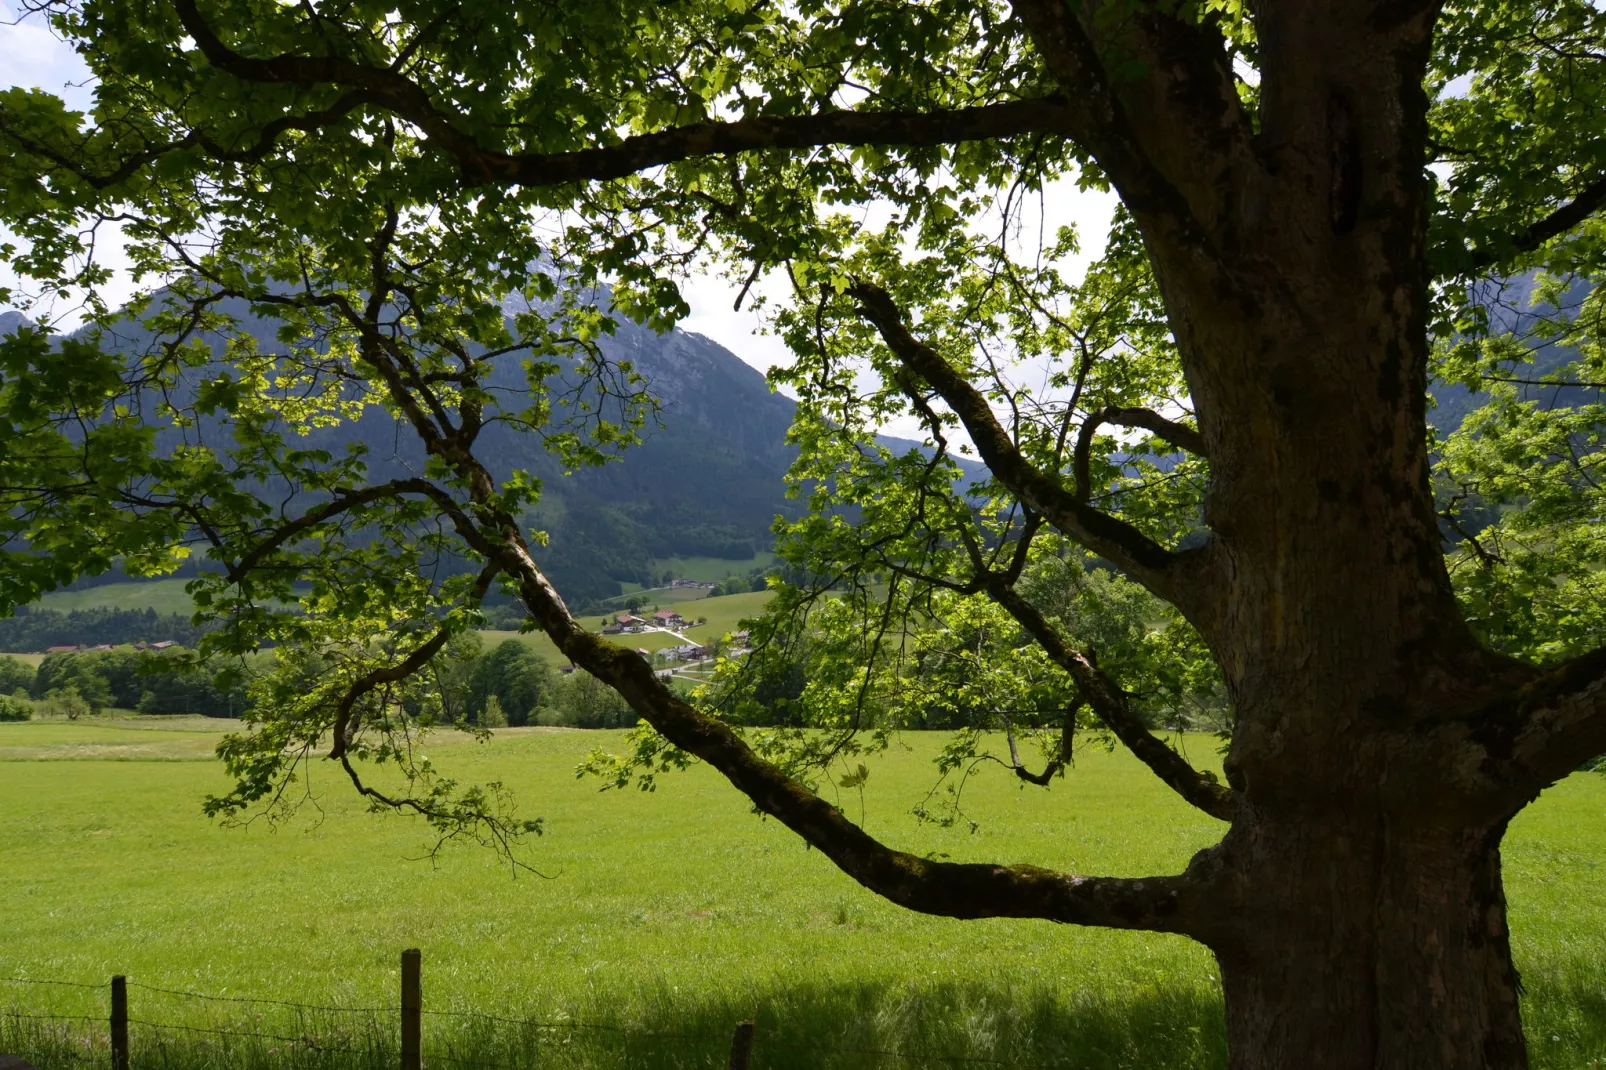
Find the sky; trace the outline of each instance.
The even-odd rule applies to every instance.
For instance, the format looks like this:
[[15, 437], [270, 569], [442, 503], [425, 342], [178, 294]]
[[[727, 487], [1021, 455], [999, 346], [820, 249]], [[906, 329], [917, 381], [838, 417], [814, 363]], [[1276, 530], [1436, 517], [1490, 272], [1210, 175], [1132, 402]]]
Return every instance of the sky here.
[[[15, 8], [0, 3], [6, 25], [0, 25], [0, 84], [40, 88], [63, 94], [71, 107], [86, 109], [89, 105], [88, 72], [71, 49], [58, 39], [40, 19], [30, 17], [15, 23]], [[791, 359], [780, 339], [763, 333], [763, 319], [746, 304], [739, 312], [732, 307], [741, 285], [715, 273], [701, 273], [682, 282], [682, 291], [692, 310], [681, 326], [717, 341], [745, 362], [762, 371]], [[1099, 251], [1115, 202], [1112, 195], [1079, 192], [1069, 180], [1045, 191], [1045, 221], [1050, 236], [1059, 225], [1075, 224], [1090, 255]], [[755, 290], [781, 296], [780, 279], [762, 279]], [[887, 433], [908, 435], [916, 431], [912, 419], [908, 427], [888, 426]], [[1079, 272], [1091, 255], [1070, 268]], [[115, 249], [107, 262], [116, 265]]]

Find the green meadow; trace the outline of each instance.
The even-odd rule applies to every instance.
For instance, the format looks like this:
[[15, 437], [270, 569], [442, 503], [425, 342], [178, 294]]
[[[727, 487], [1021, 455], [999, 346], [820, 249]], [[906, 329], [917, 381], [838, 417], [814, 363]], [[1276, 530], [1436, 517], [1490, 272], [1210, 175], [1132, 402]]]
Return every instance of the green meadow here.
[[[55, 591], [45, 595], [37, 602], [38, 607], [65, 612], [92, 608], [154, 610], [159, 614], [189, 615], [194, 612], [193, 600], [185, 589], [185, 579], [159, 579], [136, 582], [117, 582], [76, 590]], [[719, 580], [735, 572], [743, 572], [755, 565], [768, 564], [775, 555], [766, 553], [743, 563], [710, 558], [671, 559], [655, 563], [654, 568], [670, 568], [683, 578], [698, 580]], [[693, 616], [708, 614], [706, 606], [685, 604], [708, 602], [712, 606], [728, 597], [741, 599], [766, 598], [765, 592], [708, 599], [706, 590], [691, 588], [650, 589], [641, 596], [650, 604], [673, 605], [685, 611], [696, 610]], [[607, 612], [623, 612], [624, 595], [620, 597], [619, 607]], [[632, 591], [640, 591], [640, 585], [625, 585]], [[603, 612], [586, 615], [601, 618]], [[752, 615], [749, 610], [739, 615]]]
[[[660, 778], [656, 792], [603, 791], [573, 771], [588, 750], [617, 745], [618, 733], [515, 728], [484, 744], [453, 733], [432, 738], [427, 752], [448, 775], [504, 782], [548, 831], [522, 848], [523, 874], [480, 847], [451, 844], [431, 858], [428, 830], [416, 821], [367, 813], [328, 766], [313, 767], [309, 801], [288, 824], [223, 828], [200, 815], [201, 797], [224, 786], [223, 771], [208, 757], [221, 726], [200, 718], [0, 724], [0, 977], [102, 984], [115, 972], [129, 976], [135, 1067], [394, 1067], [399, 951], [423, 949], [426, 1066], [721, 1067], [737, 1020], [756, 1020], [755, 1068], [935, 1066], [1218, 1067], [1225, 1065], [1219, 992], [1210, 955], [1186, 939], [1002, 920], [964, 922], [908, 914], [863, 891], [705, 768]], [[1127, 875], [1177, 871], [1221, 826], [1184, 805], [1126, 755], [1084, 748], [1069, 775], [1044, 791], [986, 767], [963, 790], [976, 831], [918, 825], [908, 813], [931, 789], [938, 734], [910, 734], [873, 762], [863, 791], [841, 791], [841, 806], [898, 847], [963, 860], [1030, 861], [1075, 872]], [[1580, 773], [1551, 789], [1513, 823], [1504, 854], [1534, 1065], [1549, 1068], [1601, 1066], [1606, 1039], [1606, 777]], [[104, 1060], [103, 1025], [17, 1015], [105, 1015], [106, 990], [0, 980], [0, 1051], [15, 1050], [46, 1070]], [[325, 1010], [202, 1000], [152, 990], [315, 1005]], [[1214, 743], [1199, 737], [1186, 742], [1195, 761], [1211, 761]]]
[[[708, 623], [685, 630], [685, 636], [700, 643], [708, 643], [738, 629], [740, 620], [758, 615], [771, 596], [768, 590], [708, 598], [703, 591], [682, 589], [647, 593], [648, 607], [643, 613], [651, 613], [650, 606], [674, 607], [690, 621], [705, 617]], [[115, 583], [78, 591], [55, 592], [42, 598], [40, 606], [63, 611], [97, 607], [128, 609], [154, 608], [160, 613], [193, 613], [193, 606], [181, 580], [161, 580], [136, 583]], [[567, 660], [543, 633], [520, 633], [516, 631], [487, 630], [480, 632], [488, 648], [510, 637], [523, 641], [554, 666]], [[679, 644], [683, 641], [660, 631], [613, 637], [624, 645], [652, 650]], [[602, 621], [623, 608], [584, 615], [580, 623], [597, 631]], [[8, 655], [35, 664], [42, 659], [41, 653]], [[684, 559], [693, 562], [717, 559]]]
[[65, 612], [92, 608], [154, 610], [160, 615], [175, 614], [189, 615], [195, 611], [193, 601], [185, 588], [188, 581], [183, 579], [159, 579], [137, 582], [120, 582], [74, 590], [55, 591], [43, 596], [37, 604], [42, 608]]

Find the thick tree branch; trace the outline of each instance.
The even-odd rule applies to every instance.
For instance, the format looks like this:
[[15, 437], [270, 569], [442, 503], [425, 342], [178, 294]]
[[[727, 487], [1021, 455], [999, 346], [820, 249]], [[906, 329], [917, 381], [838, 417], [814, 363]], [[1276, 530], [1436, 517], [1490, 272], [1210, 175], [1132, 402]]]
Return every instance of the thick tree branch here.
[[[536, 564], [515, 519], [498, 506], [494, 480], [464, 442], [438, 433], [383, 350], [364, 345], [361, 357], [376, 368], [390, 395], [414, 425], [429, 452], [444, 461], [469, 488], [468, 504], [428, 481], [418, 490], [430, 498], [467, 546], [486, 559], [488, 572], [500, 571], [515, 582], [528, 613], [570, 661], [613, 688], [670, 743], [712, 765], [763, 812], [776, 817], [865, 887], [909, 909], [951, 917], [1032, 917], [1078, 924], [1187, 933], [1205, 930], [1209, 913], [1202, 905], [1201, 880], [1188, 874], [1139, 880], [1072, 876], [1028, 865], [963, 864], [931, 860], [888, 848], [820, 797], [756, 754], [730, 726], [681, 700], [639, 655], [589, 632], [576, 621], [555, 588]], [[380, 674], [403, 671], [400, 665], [374, 671]], [[421, 651], [406, 660], [421, 665]]]
[[473, 457], [462, 455], [446, 458], [474, 486], [478, 521], [442, 491], [433, 496], [465, 542], [516, 582], [527, 611], [571, 662], [616, 690], [640, 716], [675, 746], [712, 765], [763, 812], [781, 821], [863, 886], [908, 909], [955, 918], [1030, 917], [1076, 924], [1187, 933], [1205, 931], [1208, 921], [1199, 878], [1186, 875], [1135, 880], [1067, 875], [1029, 865], [966, 864], [935, 861], [888, 848], [824, 800], [756, 754], [730, 726], [681, 700], [639, 655], [587, 631], [572, 616], [559, 594], [535, 563], [511, 517], [499, 515], [483, 500], [489, 493], [488, 475]]
[[1571, 201], [1557, 208], [1547, 216], [1532, 223], [1506, 241], [1474, 249], [1471, 258], [1473, 268], [1479, 270], [1495, 267], [1514, 254], [1532, 251], [1550, 240], [1568, 233], [1606, 205], [1606, 176], [1601, 176], [1578, 192]]
[[522, 545], [511, 539], [492, 547], [504, 569], [517, 578], [524, 604], [567, 658], [618, 691], [647, 722], [676, 746], [713, 766], [760, 809], [792, 829], [860, 884], [899, 905], [925, 913], [959, 918], [1028, 917], [1078, 924], [1188, 933], [1202, 930], [1207, 919], [1198, 895], [1198, 883], [1189, 875], [1134, 880], [1066, 875], [1030, 865], [971, 864], [935, 861], [888, 848], [825, 801], [758, 756], [727, 724], [700, 711], [675, 696], [641, 657], [584, 630], [572, 617]]
[[933, 388], [960, 419], [993, 475], [1025, 504], [1082, 545], [1108, 559], [1151, 592], [1175, 605], [1195, 624], [1212, 616], [1213, 588], [1206, 576], [1209, 547], [1177, 552], [1165, 549], [1128, 523], [1093, 508], [1062, 484], [1060, 477], [1040, 471], [1025, 458], [995, 416], [985, 396], [935, 350], [912, 336], [891, 296], [881, 287], [859, 280], [847, 292], [860, 302], [860, 312], [879, 329], [882, 339], [907, 370]]
[[310, 530], [350, 510], [382, 500], [408, 494], [426, 494], [437, 489], [425, 479], [408, 477], [337, 495], [329, 501], [276, 528], [227, 569], [226, 578], [231, 584], [242, 580], [267, 557], [284, 545], [298, 538]]
[[767, 149], [797, 149], [828, 145], [924, 146], [1017, 136], [1028, 133], [1063, 133], [1070, 111], [1064, 97], [1054, 96], [933, 112], [891, 111], [838, 111], [799, 116], [773, 117], [693, 124], [655, 133], [631, 137], [614, 146], [551, 154], [486, 155], [483, 160], [483, 181], [537, 186], [623, 177], [656, 166], [694, 158]]
[[[1133, 8], [1130, 17], [1110, 21], [1118, 40], [1098, 42], [1077, 14], [1088, 9], [1060, 0], [1012, 0], [1012, 7], [1064, 93], [1079, 104], [1067, 134], [1091, 152], [1137, 218], [1218, 271], [1224, 267], [1217, 242], [1208, 230], [1222, 215], [1221, 192], [1236, 183], [1224, 180], [1226, 172], [1255, 167], [1251, 126], [1240, 104], [1222, 35], [1210, 22], [1199, 22], [1158, 6]], [[1125, 64], [1146, 66], [1145, 76], [1108, 75], [1100, 50], [1117, 53]]]
[[1574, 771], [1583, 763], [1606, 752], [1606, 647], [1602, 647], [1535, 676], [1498, 702], [1481, 711], [1467, 723], [1467, 735], [1485, 754], [1477, 775], [1504, 791], [1513, 811], [1544, 788]]
[[824, 145], [931, 145], [1036, 133], [1066, 133], [1075, 122], [1069, 101], [1061, 95], [965, 108], [927, 112], [897, 111], [838, 111], [798, 116], [768, 116], [729, 122], [704, 122], [624, 139], [616, 145], [556, 153], [509, 153], [486, 147], [465, 131], [466, 119], [442, 109], [423, 87], [393, 67], [374, 67], [338, 57], [286, 54], [263, 58], [247, 56], [227, 46], [200, 13], [194, 0], [173, 0], [181, 21], [211, 65], [245, 81], [271, 84], [348, 86], [360, 91], [364, 100], [414, 124], [456, 161], [467, 179], [474, 183], [543, 186], [623, 177], [649, 168], [692, 158], [774, 148], [808, 148]]
[[1181, 755], [1150, 732], [1132, 708], [1124, 692], [1085, 655], [1069, 646], [1035, 606], [1007, 584], [991, 583], [987, 593], [1032, 636], [1054, 662], [1072, 677], [1085, 701], [1129, 750], [1182, 798], [1204, 812], [1225, 821], [1233, 821], [1239, 806], [1238, 793], [1193, 768]]
[[1176, 447], [1202, 457], [1206, 455], [1203, 437], [1197, 430], [1168, 419], [1151, 410], [1139, 408], [1105, 407], [1089, 415], [1080, 428], [1073, 455], [1073, 474], [1076, 497], [1086, 502], [1091, 493], [1090, 465], [1092, 440], [1098, 429], [1105, 424], [1145, 429]]

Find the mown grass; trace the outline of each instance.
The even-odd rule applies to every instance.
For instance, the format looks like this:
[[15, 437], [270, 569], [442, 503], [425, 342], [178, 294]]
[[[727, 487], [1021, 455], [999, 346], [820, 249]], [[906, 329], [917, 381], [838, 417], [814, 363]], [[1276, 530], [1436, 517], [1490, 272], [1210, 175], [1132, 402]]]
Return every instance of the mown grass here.
[[678, 578], [702, 582], [716, 582], [732, 575], [745, 575], [756, 567], [767, 566], [775, 561], [775, 553], [761, 550], [750, 559], [740, 560], [712, 557], [678, 557], [654, 560], [648, 570], [658, 574], [668, 571]]
[[[773, 822], [760, 821], [735, 791], [705, 768], [661, 779], [656, 793], [606, 792], [572, 775], [578, 758], [616, 733], [512, 729], [483, 745], [445, 734], [429, 748], [438, 765], [455, 776], [502, 779], [549, 831], [522, 856], [544, 876], [518, 876], [486, 851], [452, 847], [429, 862], [426, 830], [414, 822], [366, 814], [330, 770], [313, 775], [320, 802], [285, 827], [218, 828], [199, 815], [200, 796], [225, 785], [215, 764], [184, 760], [215, 734], [211, 723], [0, 724], [0, 976], [102, 983], [114, 972], [155, 988], [380, 1011], [368, 1015], [201, 1001], [132, 988], [131, 1013], [140, 1021], [262, 1033], [259, 1039], [134, 1027], [136, 1067], [393, 1067], [398, 952], [422, 947], [426, 1008], [534, 1020], [549, 1028], [432, 1013], [425, 1020], [426, 1064], [451, 1067], [451, 1059], [525, 1067], [722, 1067], [731, 1027], [743, 1017], [758, 1021], [754, 1066], [774, 1068], [944, 1066], [949, 1058], [990, 1059], [1007, 1066], [1220, 1067], [1225, 1063], [1220, 1004], [1211, 956], [1184, 939], [1003, 920], [962, 922], [908, 914], [863, 891]], [[930, 789], [937, 736], [916, 734], [872, 765], [864, 795], [844, 792], [843, 806], [901, 848], [966, 860], [1027, 860], [1072, 871], [1127, 875], [1175, 871], [1221, 827], [1181, 804], [1126, 755], [1084, 751], [1070, 777], [1044, 792], [989, 769], [964, 791], [976, 833], [917, 825], [907, 813]], [[1606, 778], [1581, 774], [1552, 789], [1513, 824], [1504, 857], [1535, 1065], [1576, 1068], [1606, 1056], [1606, 900], [1598, 881], [1606, 861]], [[0, 1050], [23, 1047], [45, 1070], [100, 1056], [98, 1025], [0, 1018]], [[105, 990], [0, 983], [0, 1010], [104, 1016]], [[119, 762], [96, 757], [95, 746], [153, 747]], [[1213, 749], [1200, 739], [1189, 748], [1203, 762]]]
[[189, 615], [195, 613], [193, 600], [185, 589], [186, 579], [158, 579], [135, 582], [121, 582], [74, 590], [57, 591], [44, 595], [37, 604], [42, 608], [64, 612], [92, 608], [154, 610], [160, 615], [174, 614]]

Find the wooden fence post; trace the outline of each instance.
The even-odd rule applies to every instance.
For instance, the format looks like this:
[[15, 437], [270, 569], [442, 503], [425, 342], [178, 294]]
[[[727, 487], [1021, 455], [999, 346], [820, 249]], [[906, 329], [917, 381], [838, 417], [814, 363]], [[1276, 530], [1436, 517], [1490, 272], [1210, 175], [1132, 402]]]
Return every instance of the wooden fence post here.
[[122, 975], [114, 975], [111, 979], [111, 1002], [109, 1027], [112, 1062], [113, 1070], [129, 1070], [128, 1015], [126, 977]]
[[729, 1070], [748, 1070], [754, 1035], [754, 1022], [749, 1020], [738, 1023], [733, 1037], [729, 1061]]
[[421, 951], [417, 949], [405, 949], [401, 956], [401, 1070], [421, 1070]]

